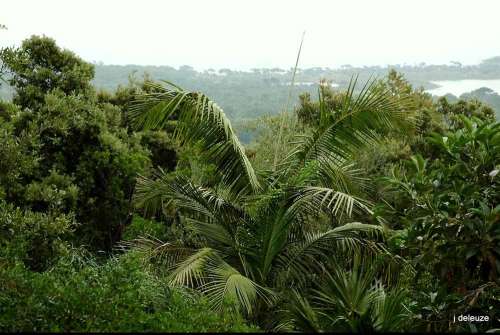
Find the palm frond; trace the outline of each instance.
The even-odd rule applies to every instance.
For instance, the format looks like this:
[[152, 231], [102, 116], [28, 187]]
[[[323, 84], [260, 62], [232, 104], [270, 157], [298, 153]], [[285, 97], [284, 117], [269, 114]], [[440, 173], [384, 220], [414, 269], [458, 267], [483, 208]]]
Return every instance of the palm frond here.
[[356, 194], [361, 194], [370, 188], [368, 181], [370, 180], [363, 175], [363, 170], [356, 167], [355, 163], [346, 161], [340, 164], [334, 164], [329, 160], [322, 160], [320, 157], [319, 161], [317, 175], [318, 173], [319, 184], [339, 191], [345, 193], [353, 195]]
[[[268, 206], [267, 219], [263, 224], [263, 228], [260, 232], [260, 240], [262, 240], [261, 246], [259, 251], [260, 275], [262, 276], [262, 280], [266, 280], [272, 269], [272, 265], [277, 255], [281, 253], [286, 246], [289, 238], [289, 228], [292, 224], [293, 218], [286, 215], [286, 211], [282, 208], [274, 209]], [[260, 214], [260, 218], [265, 218], [266, 212]]]
[[324, 118], [325, 122], [318, 127], [312, 135], [306, 137], [300, 149], [297, 153], [301, 161], [306, 161], [322, 156], [333, 161], [347, 158], [364, 146], [376, 143], [379, 139], [379, 131], [384, 131], [414, 123], [413, 110], [413, 101], [407, 97], [394, 97], [389, 90], [377, 85], [375, 80], [368, 81], [358, 94], [354, 95], [357, 77], [351, 80], [340, 110], [331, 112], [331, 118]]
[[351, 271], [346, 271], [340, 268], [334, 268], [329, 270], [326, 276], [327, 280], [318, 289], [314, 290], [316, 299], [320, 305], [327, 309], [332, 308], [342, 311], [353, 318], [360, 318], [370, 310], [370, 306], [377, 299], [377, 291], [373, 290], [374, 284], [374, 277], [372, 269], [363, 270], [356, 268]]
[[152, 129], [165, 127], [174, 114], [178, 112], [178, 118], [175, 130], [176, 137], [186, 144], [199, 144], [202, 154], [209, 158], [211, 162], [216, 164], [222, 181], [228, 185], [233, 185], [236, 192], [250, 188], [246, 191], [254, 192], [261, 189], [254, 170], [244, 151], [243, 147], [233, 130], [229, 120], [219, 106], [202, 93], [185, 91], [178, 87], [167, 82], [170, 86], [165, 87], [157, 83], [149, 83], [152, 92], [138, 97], [130, 109], [130, 116], [135, 126], [139, 129]]
[[400, 288], [396, 288], [386, 293], [383, 288], [379, 288], [379, 294], [375, 301], [375, 304], [373, 310], [374, 327], [377, 332], [397, 332], [403, 330], [408, 323], [411, 314], [404, 304], [406, 296], [406, 291]]
[[292, 196], [293, 200], [293, 204], [288, 211], [299, 212], [316, 216], [320, 211], [325, 210], [331, 213], [340, 219], [345, 215], [351, 217], [354, 212], [362, 212], [371, 213], [368, 201], [355, 196], [326, 187], [314, 186], [296, 187]]
[[203, 236], [204, 238], [223, 246], [228, 246], [234, 248], [235, 246], [234, 236], [222, 225], [215, 222], [211, 222], [211, 223], [198, 220], [191, 218], [186, 218], [186, 228], [191, 231], [198, 235]]
[[161, 264], [164, 266], [164, 270], [169, 271], [176, 267], [181, 262], [191, 255], [195, 253], [195, 249], [183, 246], [175, 243], [165, 242], [151, 236], [143, 236], [133, 240], [121, 242], [121, 248], [134, 249], [140, 251], [144, 254], [145, 260], [153, 262], [157, 264]]
[[277, 264], [279, 269], [284, 269], [289, 277], [291, 277], [300, 282], [304, 280], [306, 275], [316, 271], [321, 268], [325, 261], [333, 257], [343, 257], [347, 254], [359, 254], [361, 247], [363, 247], [365, 252], [370, 251], [374, 253], [382, 252], [383, 248], [378, 244], [367, 239], [382, 234], [382, 228], [379, 226], [353, 222], [324, 232], [307, 233], [302, 240], [289, 244], [285, 250], [278, 258]]
[[[151, 177], [140, 176], [138, 179], [134, 196], [134, 201], [137, 206], [145, 209], [154, 210], [163, 204], [174, 204], [180, 212], [193, 219], [192, 223], [198, 222], [199, 229], [202, 223], [217, 223], [223, 227], [228, 233], [233, 233], [237, 222], [245, 219], [246, 215], [245, 211], [237, 205], [238, 199], [236, 198], [224, 199], [221, 195], [210, 189], [203, 187], [194, 184], [186, 178], [179, 176], [173, 179], [160, 170], [156, 174]], [[205, 219], [196, 221], [198, 217], [202, 217]]]
[[181, 262], [177, 264], [175, 268], [169, 276], [170, 284], [193, 287], [201, 284], [204, 282], [206, 274], [206, 266], [217, 254], [216, 250], [209, 248], [202, 248]]
[[287, 295], [288, 301], [284, 309], [279, 312], [280, 322], [274, 329], [275, 331], [280, 332], [282, 331], [289, 332], [296, 330], [303, 332], [313, 333], [322, 332], [322, 328], [319, 321], [319, 318], [315, 309], [311, 305], [306, 297], [302, 295], [296, 290], [292, 289]]
[[133, 202], [137, 208], [142, 208], [147, 215], [157, 214], [164, 206], [170, 202], [172, 198], [171, 183], [171, 177], [160, 168], [150, 177], [138, 175], [135, 191], [133, 195]]
[[252, 313], [257, 297], [259, 297], [269, 304], [272, 300], [275, 293], [259, 285], [249, 278], [238, 271], [220, 258], [212, 259], [207, 268], [207, 281], [201, 288], [213, 305], [214, 309], [221, 309], [224, 303], [236, 304], [239, 309], [249, 314]]
[[[362, 200], [344, 193], [321, 187], [305, 186], [291, 189], [291, 192], [277, 191], [271, 195], [269, 195], [268, 202], [264, 205], [259, 206], [260, 210], [255, 217], [255, 221], [260, 223], [260, 227], [262, 227], [258, 233], [258, 240], [262, 241], [260, 249], [260, 268], [261, 274], [265, 279], [269, 274], [273, 263], [278, 255], [280, 255], [286, 248], [288, 244], [293, 242], [293, 228], [301, 224], [303, 216], [318, 217], [318, 213], [325, 210], [339, 216], [344, 213], [350, 215], [354, 207], [368, 211], [369, 210]], [[348, 227], [354, 227], [352, 223], [351, 226], [339, 227], [332, 231], [329, 237], [337, 233], [342, 233], [342, 229], [346, 229], [344, 234], [348, 234]], [[365, 228], [382, 229], [378, 226], [363, 225], [355, 228], [359, 231]]]

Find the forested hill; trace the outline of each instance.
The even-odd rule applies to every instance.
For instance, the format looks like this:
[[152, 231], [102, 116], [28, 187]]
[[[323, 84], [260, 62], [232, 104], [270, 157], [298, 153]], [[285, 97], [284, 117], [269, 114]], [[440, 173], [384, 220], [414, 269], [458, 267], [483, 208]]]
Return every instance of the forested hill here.
[[[183, 66], [177, 69], [169, 66], [113, 65], [95, 64], [95, 77], [93, 82], [96, 87], [111, 90], [115, 89], [118, 85], [127, 85], [130, 75], [140, 80], [145, 73], [157, 80], [168, 80], [186, 89], [202, 91], [219, 103], [232, 121], [241, 121], [269, 114], [276, 114], [285, 107], [289, 91], [293, 68], [286, 70], [277, 68], [269, 69], [253, 69], [249, 71], [239, 71], [227, 69], [198, 71], [189, 66]], [[373, 66], [367, 67], [354, 67], [346, 65], [336, 69], [326, 68], [316, 68], [300, 69], [297, 75], [295, 85], [292, 92], [292, 102], [297, 103], [299, 93], [308, 92], [316, 97], [319, 80], [325, 79], [342, 88], [346, 87], [353, 75], [359, 75], [359, 79], [362, 83], [370, 77], [384, 77], [391, 68], [402, 73], [414, 86], [429, 89], [438, 87], [430, 81], [449, 80], [478, 79], [500, 79], [500, 57], [495, 57], [483, 61], [478, 65], [463, 65], [454, 61], [449, 65], [427, 65], [423, 63], [415, 66], [405, 65], [392, 65], [388, 67]], [[463, 97], [475, 97], [491, 105], [495, 109], [498, 118], [500, 114], [500, 96], [494, 91], [478, 87], [476, 91], [467, 94]], [[0, 94], [5, 98], [8, 94], [4, 85]]]
[[[286, 70], [277, 68], [269, 69], [253, 69], [249, 71], [236, 71], [228, 69], [199, 71], [195, 71], [192, 67], [184, 66], [177, 69], [167, 66], [143, 66], [129, 65], [125, 66], [109, 65], [96, 65], [95, 85], [100, 88], [113, 89], [120, 84], [126, 84], [129, 76], [133, 74], [140, 79], [145, 72], [155, 79], [169, 80], [186, 89], [202, 91], [209, 95], [223, 107], [227, 115], [234, 121], [257, 117], [262, 115], [278, 113], [286, 104], [293, 69]], [[325, 68], [311, 68], [299, 70], [293, 90], [293, 102], [298, 102], [297, 95], [303, 92], [309, 92], [316, 96], [319, 79], [329, 80], [343, 88], [347, 86], [352, 76], [359, 74], [359, 79], [362, 83], [371, 76], [378, 77], [385, 77], [391, 68], [404, 74], [406, 78], [415, 86], [429, 89], [438, 87], [430, 81], [472, 79], [500, 79], [500, 57], [495, 57], [483, 61], [478, 65], [463, 65], [457, 62], [450, 65], [431, 65], [421, 64], [417, 66], [401, 65], [393, 65], [389, 67], [372, 66], [368, 67], [354, 67], [347, 65], [337, 69]], [[492, 105], [498, 114], [500, 113], [500, 96], [494, 92], [487, 94], [482, 91], [471, 94]]]

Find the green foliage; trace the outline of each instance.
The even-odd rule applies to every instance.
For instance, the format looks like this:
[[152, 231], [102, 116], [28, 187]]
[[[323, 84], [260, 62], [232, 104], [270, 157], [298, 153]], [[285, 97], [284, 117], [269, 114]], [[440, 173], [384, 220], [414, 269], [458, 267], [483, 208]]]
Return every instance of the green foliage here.
[[[140, 139], [140, 145], [149, 151], [150, 155], [151, 163], [154, 168], [161, 168], [167, 171], [173, 171], [177, 166], [179, 158], [178, 156], [183, 149], [175, 140], [172, 133], [177, 123], [178, 116], [175, 113], [169, 117], [163, 130], [148, 130], [139, 133]], [[142, 81], [138, 81], [132, 74], [129, 78], [129, 83], [125, 86], [120, 86], [112, 93], [102, 90], [97, 91], [97, 103], [120, 108], [120, 119], [119, 126], [126, 129], [128, 134], [133, 133], [134, 129], [129, 116], [129, 108], [138, 95], [152, 93], [158, 91], [151, 83], [151, 79], [146, 75]]]
[[469, 118], [477, 118], [481, 120], [491, 122], [495, 120], [495, 113], [492, 108], [476, 99], [468, 100], [463, 100], [461, 99], [454, 103], [449, 103], [445, 96], [438, 99], [437, 106], [437, 111], [445, 116], [446, 123], [448, 124], [451, 129], [455, 129], [465, 127], [460, 116], [465, 116]]
[[35, 109], [44, 103], [45, 94], [56, 88], [67, 94], [79, 94], [91, 89], [90, 81], [94, 75], [94, 69], [92, 65], [83, 61], [70, 51], [59, 49], [54, 40], [47, 37], [32, 36], [31, 38], [24, 40], [20, 48], [6, 48], [1, 50], [0, 59], [10, 76], [9, 83], [17, 91], [14, 95], [14, 103], [20, 106]]
[[373, 265], [366, 269], [358, 265], [348, 271], [338, 268], [333, 268], [325, 272], [323, 276], [317, 280], [306, 298], [296, 291], [292, 291], [292, 298], [281, 315], [283, 322], [282, 327], [289, 330], [324, 332], [352, 332], [361, 333], [384, 332], [401, 332], [407, 329], [411, 321], [411, 314], [405, 305], [407, 298], [407, 293], [404, 289], [398, 288], [389, 289], [376, 278]]
[[124, 232], [122, 238], [125, 241], [129, 241], [143, 237], [146, 237], [160, 239], [166, 239], [168, 232], [165, 224], [152, 220], [145, 219], [139, 216], [135, 215], [132, 220], [130, 224], [125, 227]]
[[[0, 199], [4, 199], [11, 196], [16, 193], [21, 192], [22, 184], [23, 174], [31, 174], [36, 170], [37, 164], [37, 160], [32, 157], [31, 150], [31, 139], [27, 136], [17, 137], [13, 135], [14, 128], [12, 124], [5, 122], [5, 119], [0, 117], [0, 145], [0, 157], [3, 157], [0, 161]], [[12, 106], [14, 105], [6, 104]]]
[[[403, 106], [398, 107], [402, 113], [407, 109], [406, 118], [412, 118], [414, 127], [395, 127], [390, 130], [386, 129], [384, 135], [378, 139], [377, 146], [369, 146], [360, 150], [353, 160], [370, 175], [377, 173], [389, 162], [394, 162], [403, 157], [408, 157], [411, 148], [418, 139], [419, 135], [434, 129], [438, 129], [439, 116], [434, 109], [431, 97], [420, 89], [414, 89], [401, 74], [391, 70], [386, 78], [372, 82], [373, 89], [404, 102]], [[301, 105], [296, 111], [300, 124], [308, 128], [319, 128], [320, 124], [330, 117], [325, 111], [336, 111], [341, 110], [347, 93], [332, 89], [325, 80], [320, 87], [318, 101], [311, 101], [309, 95], [301, 96]], [[377, 108], [379, 106], [365, 106], [366, 110]], [[377, 125], [368, 125], [375, 131]], [[348, 117], [345, 121], [352, 122]]]
[[108, 103], [98, 101], [90, 83], [93, 73], [92, 66], [84, 62], [69, 51], [59, 49], [52, 39], [33, 37], [24, 42], [20, 48], [4, 49], [0, 57], [11, 73], [11, 84], [16, 90], [15, 105], [2, 103], [3, 116], [0, 125], [0, 136], [6, 139], [0, 150], [7, 158], [0, 163], [3, 168], [0, 174], [0, 197], [19, 206], [41, 212], [50, 211], [67, 214], [74, 213], [79, 224], [75, 237], [80, 244], [86, 244], [92, 248], [110, 250], [115, 241], [119, 240], [122, 229], [131, 218], [131, 198], [137, 173], [144, 172], [149, 163], [147, 151], [141, 146], [139, 136], [129, 134], [121, 126], [121, 112], [119, 108]]
[[332, 110], [338, 110], [342, 108], [342, 103], [345, 96], [345, 92], [335, 91], [332, 89], [327, 81], [321, 80], [318, 92], [319, 100], [315, 102], [312, 101], [309, 93], [304, 93], [299, 96], [300, 105], [295, 112], [300, 123], [307, 126], [319, 126], [321, 119], [321, 109]]
[[[119, 238], [119, 230], [125, 223], [129, 215], [130, 206], [129, 201], [134, 187], [136, 174], [144, 169], [147, 163], [147, 154], [140, 146], [137, 139], [127, 137], [124, 131], [116, 130], [112, 133], [101, 109], [83, 96], [67, 96], [60, 93], [51, 93], [46, 96], [45, 105], [36, 113], [25, 111], [12, 120], [13, 130], [9, 135], [20, 143], [28, 142], [21, 152], [29, 152], [34, 168], [17, 172], [21, 167], [14, 165], [8, 166], [6, 170], [21, 176], [13, 184], [5, 184], [8, 189], [6, 199], [20, 205], [42, 211], [49, 209], [56, 209], [63, 213], [75, 212], [78, 221], [82, 223], [79, 229], [81, 241], [95, 247], [107, 249]], [[78, 116], [73, 115], [77, 110]]]
[[71, 246], [66, 242], [70, 237], [76, 225], [74, 218], [68, 215], [61, 215], [57, 216], [51, 213], [36, 213], [29, 211], [24, 211], [0, 200], [0, 268], [6, 267], [9, 264], [23, 264], [28, 268], [35, 271], [41, 271], [48, 268], [57, 261], [59, 257], [65, 255]]
[[[405, 164], [395, 168], [391, 176], [386, 179], [387, 184], [386, 205], [380, 207], [380, 213], [394, 229], [402, 229], [401, 240], [395, 250], [410, 257], [419, 272], [427, 271], [434, 273], [440, 284], [431, 291], [434, 296], [439, 294], [449, 300], [444, 308], [432, 316], [446, 325], [446, 313], [453, 308], [462, 314], [472, 311], [480, 311], [484, 314], [499, 303], [495, 297], [499, 290], [500, 253], [498, 247], [500, 243], [499, 219], [500, 207], [498, 207], [500, 196], [498, 179], [500, 144], [500, 124], [483, 121], [477, 118], [469, 119], [462, 115], [456, 119], [464, 127], [452, 130], [444, 134], [434, 134], [427, 140], [432, 149], [433, 160], [428, 160], [419, 155], [414, 156]], [[430, 294], [428, 288], [423, 291]]]
[[170, 288], [160, 279], [151, 274], [141, 261], [140, 255], [132, 252], [118, 258], [114, 258], [101, 265], [97, 265], [77, 254], [73, 254], [63, 259], [48, 272], [34, 273], [26, 270], [20, 265], [0, 268], [0, 330], [10, 332], [22, 331], [33, 332], [213, 332], [233, 332], [256, 331], [258, 328], [246, 326], [239, 315], [228, 313], [221, 315], [209, 310], [207, 301], [194, 293]]
[[486, 87], [482, 87], [469, 93], [465, 93], [460, 96], [460, 99], [465, 100], [478, 100], [482, 103], [487, 105], [494, 109], [496, 113], [496, 120], [500, 122], [500, 95], [492, 89]]
[[[396, 169], [392, 178], [388, 180], [397, 191], [393, 196], [394, 222], [401, 222], [404, 228], [408, 229], [408, 241], [420, 254], [420, 262], [427, 264], [434, 264], [443, 277], [447, 276], [450, 283], [456, 285], [471, 282], [473, 272], [482, 271], [484, 280], [496, 278], [499, 271], [497, 246], [500, 241], [500, 231], [497, 231], [498, 213], [500, 208], [496, 208], [500, 195], [497, 177], [500, 148], [500, 125], [485, 123], [478, 119], [470, 120], [462, 117], [461, 120], [467, 127], [448, 133], [444, 136], [436, 134], [428, 140], [436, 147], [439, 155], [430, 163], [420, 156], [415, 156], [409, 161], [407, 169]], [[466, 261], [471, 263], [466, 267]]]
[[141, 145], [150, 150], [152, 167], [157, 168], [159, 167], [167, 171], [172, 171], [176, 168], [178, 159], [177, 154], [177, 145], [168, 133], [164, 131], [147, 131], [141, 134]]
[[[294, 116], [290, 116], [286, 114], [276, 116], [261, 117], [251, 122], [247, 122], [243, 128], [255, 133], [254, 140], [246, 146], [246, 153], [255, 169], [259, 171], [273, 170], [273, 161], [276, 148], [275, 145], [276, 136], [282, 123], [283, 122], [281, 147], [278, 149], [280, 153], [285, 153], [289, 152], [296, 146], [297, 134], [302, 133], [307, 133], [310, 129], [306, 129], [299, 124]], [[284, 118], [286, 122], [281, 120]]]

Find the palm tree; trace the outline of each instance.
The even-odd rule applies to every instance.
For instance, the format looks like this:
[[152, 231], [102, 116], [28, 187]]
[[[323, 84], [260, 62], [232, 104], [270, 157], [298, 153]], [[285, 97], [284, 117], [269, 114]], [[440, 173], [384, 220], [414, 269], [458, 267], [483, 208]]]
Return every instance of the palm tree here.
[[311, 134], [300, 139], [295, 147], [273, 170], [256, 172], [253, 168], [222, 109], [202, 93], [186, 91], [170, 83], [165, 87], [156, 83], [153, 92], [140, 97], [129, 113], [138, 128], [163, 128], [173, 113], [179, 114], [175, 135], [182, 143], [199, 145], [204, 156], [217, 167], [218, 183], [215, 187], [209, 188], [194, 183], [186, 177], [179, 176], [173, 180], [159, 170], [152, 177], [139, 177], [135, 195], [136, 204], [148, 211], [155, 212], [167, 206], [174, 206], [180, 215], [184, 228], [194, 236], [196, 242], [188, 245], [173, 241], [166, 242], [143, 238], [135, 243], [148, 251], [150, 257], [165, 264], [171, 284], [191, 286], [205, 293], [216, 308], [221, 308], [227, 303], [250, 315], [275, 305], [289, 287], [301, 288], [324, 271], [323, 265], [356, 254], [386, 252], [382, 245], [383, 229], [382, 225], [353, 222], [353, 215], [371, 213], [370, 203], [361, 197], [368, 181], [352, 161], [352, 156], [365, 146], [375, 143], [383, 131], [411, 122], [411, 103], [403, 98], [394, 96], [371, 80], [355, 95], [356, 78], [349, 85], [340, 110], [328, 110], [321, 102], [320, 125]]
[[404, 304], [406, 296], [406, 291], [397, 286], [391, 290], [386, 287], [377, 275], [377, 266], [370, 262], [361, 262], [356, 257], [349, 271], [339, 266], [328, 268], [309, 290], [306, 295], [295, 290], [291, 290], [290, 299], [278, 317], [281, 321], [277, 329], [290, 331], [296, 329], [309, 332], [331, 332], [336, 331], [366, 333], [379, 332], [399, 332], [404, 330], [409, 321], [410, 312]]

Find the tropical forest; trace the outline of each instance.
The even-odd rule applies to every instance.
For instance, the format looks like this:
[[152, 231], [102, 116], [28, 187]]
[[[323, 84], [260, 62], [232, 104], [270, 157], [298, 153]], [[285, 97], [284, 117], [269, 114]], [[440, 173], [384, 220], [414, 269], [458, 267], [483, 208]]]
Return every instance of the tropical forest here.
[[[500, 332], [500, 96], [488, 87], [462, 96], [433, 95], [431, 79], [500, 78], [500, 62], [496, 57], [473, 66], [402, 66], [326, 69], [300, 69], [300, 48], [294, 67], [288, 70], [258, 69], [251, 71], [198, 71], [186, 66], [181, 68], [107, 65], [87, 61], [49, 36], [38, 34], [0, 49], [0, 332], [345, 332], [354, 333], [421, 332]], [[11, 27], [1, 26], [0, 35]]]

